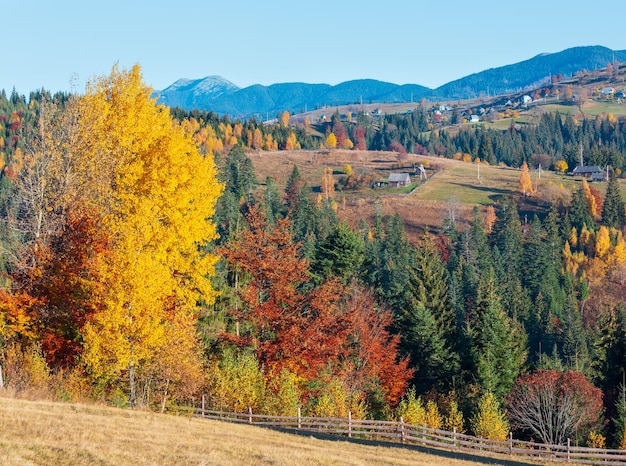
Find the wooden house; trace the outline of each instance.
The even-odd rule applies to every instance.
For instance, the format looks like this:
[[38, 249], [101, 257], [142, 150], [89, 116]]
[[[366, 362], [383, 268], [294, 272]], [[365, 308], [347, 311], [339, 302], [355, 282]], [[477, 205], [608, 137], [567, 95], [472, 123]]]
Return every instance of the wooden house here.
[[409, 186], [411, 183], [411, 178], [409, 173], [390, 173], [388, 181], [388, 186], [397, 188], [402, 187]]

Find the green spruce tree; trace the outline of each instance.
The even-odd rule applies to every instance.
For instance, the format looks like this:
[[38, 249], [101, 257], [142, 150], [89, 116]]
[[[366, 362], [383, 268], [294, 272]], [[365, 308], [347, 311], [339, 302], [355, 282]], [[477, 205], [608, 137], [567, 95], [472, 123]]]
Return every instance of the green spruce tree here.
[[608, 227], [621, 228], [624, 224], [624, 218], [625, 214], [624, 209], [624, 202], [620, 191], [619, 184], [615, 176], [611, 176], [608, 184], [602, 212], [602, 224]]

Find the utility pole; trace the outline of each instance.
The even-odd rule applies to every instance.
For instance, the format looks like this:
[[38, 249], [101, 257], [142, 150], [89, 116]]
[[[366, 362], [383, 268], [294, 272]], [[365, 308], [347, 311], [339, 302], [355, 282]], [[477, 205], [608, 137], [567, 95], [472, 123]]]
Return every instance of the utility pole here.
[[581, 168], [584, 165], [583, 160], [583, 150], [582, 143], [579, 143], [579, 164]]

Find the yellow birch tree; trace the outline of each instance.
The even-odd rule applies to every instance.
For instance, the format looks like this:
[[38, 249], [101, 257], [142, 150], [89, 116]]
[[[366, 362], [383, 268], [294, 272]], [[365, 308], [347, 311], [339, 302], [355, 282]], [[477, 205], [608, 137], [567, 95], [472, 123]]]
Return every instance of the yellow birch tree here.
[[[156, 356], [175, 353], [177, 349], [194, 347], [196, 338], [194, 326], [180, 323], [194, 321], [199, 300], [211, 303], [216, 295], [208, 278], [214, 273], [215, 256], [202, 253], [202, 248], [217, 235], [211, 219], [222, 187], [217, 181], [212, 157], [202, 155], [189, 134], [173, 121], [166, 107], [159, 105], [150, 97], [152, 90], [142, 82], [140, 69], [137, 64], [128, 72], [114, 67], [110, 76], [99, 78], [89, 84], [80, 102], [79, 148], [83, 158], [84, 174], [92, 189], [90, 197], [100, 210], [102, 227], [108, 231], [112, 244], [112, 252], [102, 264], [102, 308], [86, 326], [84, 362], [91, 376], [110, 384], [128, 383], [130, 405], [137, 404], [138, 384], [154, 379], [154, 374], [145, 374], [148, 367], [172, 367], [171, 363], [157, 364]], [[174, 348], [166, 337], [176, 334], [178, 344]], [[176, 377], [168, 375], [167, 384]], [[136, 379], [140, 373], [144, 380]]]
[[337, 139], [334, 133], [330, 132], [326, 139], [326, 147], [330, 149], [332, 149], [336, 147], [337, 143]]

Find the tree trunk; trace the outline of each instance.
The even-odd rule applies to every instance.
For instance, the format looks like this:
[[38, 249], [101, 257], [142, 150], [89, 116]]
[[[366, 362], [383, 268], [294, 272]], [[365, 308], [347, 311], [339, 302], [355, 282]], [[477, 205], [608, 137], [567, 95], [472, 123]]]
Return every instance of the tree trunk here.
[[170, 380], [168, 379], [165, 386], [165, 393], [164, 391], [161, 407], [161, 413], [164, 413], [166, 402], [168, 395], [168, 391]]
[[135, 368], [132, 356], [129, 361], [129, 384], [130, 394], [129, 399], [131, 407], [134, 408], [136, 405], [136, 397], [135, 374]]

